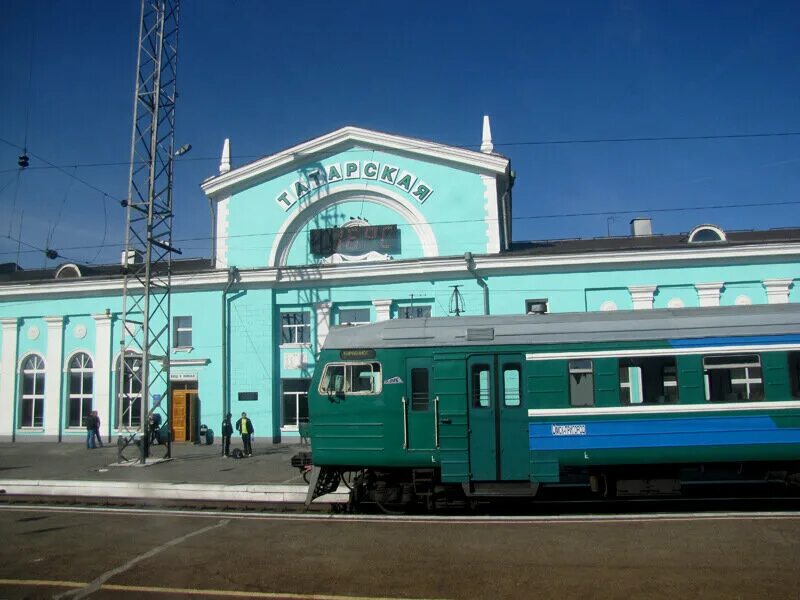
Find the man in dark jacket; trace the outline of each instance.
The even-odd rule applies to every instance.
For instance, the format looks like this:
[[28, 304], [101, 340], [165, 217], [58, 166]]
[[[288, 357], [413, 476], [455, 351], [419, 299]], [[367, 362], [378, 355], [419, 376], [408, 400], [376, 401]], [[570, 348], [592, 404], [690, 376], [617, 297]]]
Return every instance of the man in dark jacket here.
[[236, 424], [236, 428], [241, 434], [243, 442], [245, 456], [252, 456], [251, 436], [253, 435], [254, 429], [251, 421], [247, 416], [246, 412], [243, 412], [241, 417]]
[[85, 422], [87, 433], [86, 443], [87, 449], [93, 449], [96, 447], [95, 442], [95, 431], [97, 427], [97, 420], [94, 415], [94, 411], [91, 411], [85, 418]]
[[223, 452], [224, 457], [229, 457], [231, 439], [233, 432], [233, 426], [231, 422], [232, 415], [228, 412], [224, 417], [222, 422], [221, 429]]

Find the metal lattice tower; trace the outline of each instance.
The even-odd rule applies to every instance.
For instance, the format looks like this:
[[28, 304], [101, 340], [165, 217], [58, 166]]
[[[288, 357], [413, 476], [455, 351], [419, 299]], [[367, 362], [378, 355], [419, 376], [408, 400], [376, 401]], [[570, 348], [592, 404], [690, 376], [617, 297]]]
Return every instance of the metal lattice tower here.
[[[129, 195], [127, 201], [124, 278], [120, 356], [122, 376], [118, 377], [117, 426], [127, 434], [120, 440], [119, 453], [139, 438], [142, 462], [148, 456], [150, 441], [148, 422], [151, 414], [165, 431], [171, 431], [169, 383], [171, 261], [172, 257], [172, 206], [174, 139], [179, 11], [179, 0], [142, 0], [131, 150]], [[167, 458], [171, 452], [171, 435], [165, 438]]]

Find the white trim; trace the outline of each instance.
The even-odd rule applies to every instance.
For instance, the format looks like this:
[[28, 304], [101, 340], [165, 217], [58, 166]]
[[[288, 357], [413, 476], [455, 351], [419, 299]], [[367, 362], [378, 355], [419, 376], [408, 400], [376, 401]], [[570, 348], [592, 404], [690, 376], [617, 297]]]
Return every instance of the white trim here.
[[317, 352], [321, 349], [330, 330], [331, 322], [331, 303], [326, 301], [313, 304], [316, 326], [316, 334]]
[[61, 367], [63, 363], [63, 340], [64, 316], [44, 317], [47, 327], [47, 340], [45, 386], [44, 411], [44, 426], [46, 435], [60, 436], [61, 426], [61, 403], [63, 371]]
[[18, 318], [2, 318], [0, 322], [0, 327], [2, 331], [2, 347], [0, 369], [0, 436], [11, 437], [15, 429], [14, 416], [15, 391], [18, 369], [15, 371], [15, 359], [18, 349]]
[[637, 286], [630, 286], [628, 287], [632, 300], [633, 310], [646, 310], [653, 309], [654, 297], [657, 286], [655, 285], [639, 285]]
[[[720, 227], [710, 224], [703, 224], [695, 227], [689, 234], [687, 240], [690, 244], [718, 243], [728, 241], [725, 232]], [[709, 241], [695, 241], [694, 239], [698, 233], [705, 230], [709, 230], [718, 235], [720, 239]]]
[[272, 267], [283, 267], [288, 259], [288, 255], [297, 237], [303, 233], [303, 229], [320, 211], [336, 205], [355, 200], [359, 200], [385, 207], [399, 214], [417, 235], [425, 257], [435, 257], [439, 255], [438, 245], [432, 228], [418, 207], [398, 193], [381, 188], [368, 188], [363, 184], [338, 184], [332, 184], [331, 190], [319, 188], [307, 201], [297, 205], [298, 209], [281, 224], [272, 246], [267, 264]]
[[93, 409], [98, 411], [101, 425], [101, 437], [105, 432], [107, 441], [111, 428], [111, 411], [112, 399], [115, 395], [111, 389], [112, 377], [112, 316], [108, 314], [92, 314], [95, 324], [95, 357], [94, 367], [95, 371], [93, 385]]
[[659, 405], [634, 405], [615, 407], [599, 407], [555, 409], [528, 409], [528, 417], [575, 417], [632, 414], [691, 413], [699, 413], [725, 411], [733, 412], [759, 410], [800, 410], [800, 400], [775, 402], [765, 401], [752, 402], [718, 403]]
[[217, 202], [214, 237], [215, 247], [214, 266], [218, 269], [228, 268], [228, 246], [230, 195], [222, 198]]
[[789, 302], [789, 289], [792, 285], [793, 281], [792, 277], [782, 279], [768, 279], [763, 281], [762, 284], [765, 288], [769, 304], [784, 304]]
[[59, 279], [64, 270], [72, 269], [78, 278], [80, 278], [83, 276], [79, 266], [74, 263], [65, 263], [58, 268], [54, 275], [54, 279]]
[[331, 151], [334, 147], [361, 144], [381, 150], [395, 150], [407, 155], [435, 159], [485, 172], [501, 174], [506, 172], [509, 161], [502, 157], [411, 138], [348, 126], [300, 144], [273, 155], [268, 156], [228, 172], [208, 179], [200, 185], [207, 196], [217, 196], [236, 188], [240, 189], [254, 179], [262, 179], [265, 175], [278, 169], [285, 170], [287, 166], [295, 163], [308, 161], [314, 154]]
[[376, 322], [378, 322], [390, 320], [391, 316], [391, 308], [393, 303], [393, 299], [377, 299], [372, 301], [372, 303], [376, 309]]
[[[728, 245], [724, 247], [632, 252], [599, 252], [545, 256], [503, 256], [475, 257], [476, 267], [491, 276], [521, 272], [534, 275], [537, 270], [547, 271], [556, 268], [572, 267], [589, 268], [594, 266], [637, 265], [670, 262], [678, 263], [677, 268], [688, 262], [727, 259], [774, 259], [780, 257], [793, 257], [800, 260], [800, 243], [792, 244], [745, 246]], [[242, 284], [276, 284], [289, 287], [317, 285], [321, 281], [360, 281], [370, 278], [401, 281], [409, 277], [429, 278], [444, 275], [464, 275], [464, 261], [462, 256], [443, 258], [439, 257], [374, 263], [344, 263], [333, 265], [308, 265], [292, 267], [249, 269], [240, 271]], [[86, 279], [20, 283], [0, 286], [0, 298], [25, 300], [43, 296], [90, 297], [104, 293], [121, 292], [123, 286], [121, 277], [90, 281]], [[215, 289], [224, 287], [228, 280], [228, 270], [220, 270], [172, 276], [173, 290]], [[138, 282], [131, 282], [130, 290], [138, 289]]]
[[664, 348], [621, 350], [586, 351], [543, 353], [526, 353], [526, 361], [562, 360], [577, 359], [581, 358], [590, 359], [598, 358], [672, 356], [702, 354], [718, 355], [723, 354], [733, 354], [775, 351], [793, 351], [800, 350], [800, 344], [762, 344], [716, 347], [718, 346], [702, 346], [683, 348]]
[[496, 254], [500, 252], [500, 226], [498, 214], [498, 207], [497, 184], [496, 176], [480, 175], [484, 188], [484, 192], [483, 196], [485, 200], [484, 206], [486, 230], [486, 252], [489, 254]]
[[697, 283], [695, 286], [698, 296], [699, 304], [700, 307], [715, 307], [720, 305], [720, 293], [724, 283], [722, 282], [712, 282], [710, 283]]

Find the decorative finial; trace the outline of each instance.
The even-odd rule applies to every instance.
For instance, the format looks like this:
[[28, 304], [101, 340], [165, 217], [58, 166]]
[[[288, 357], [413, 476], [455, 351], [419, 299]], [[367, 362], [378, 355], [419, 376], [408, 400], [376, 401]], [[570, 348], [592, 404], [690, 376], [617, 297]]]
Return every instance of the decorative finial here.
[[483, 121], [482, 142], [480, 147], [480, 151], [484, 153], [492, 153], [494, 146], [493, 147], [491, 132], [489, 116], [484, 114]]
[[231, 170], [230, 153], [230, 141], [227, 137], [224, 142], [222, 151], [221, 160], [219, 167], [219, 173], [222, 174], [229, 172]]

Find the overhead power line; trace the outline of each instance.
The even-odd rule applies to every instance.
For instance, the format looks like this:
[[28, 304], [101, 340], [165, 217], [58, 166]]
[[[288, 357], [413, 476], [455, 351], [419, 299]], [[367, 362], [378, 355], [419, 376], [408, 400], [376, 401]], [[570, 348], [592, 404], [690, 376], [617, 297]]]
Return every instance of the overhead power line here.
[[[638, 137], [557, 139], [551, 140], [528, 140], [504, 142], [495, 142], [494, 147], [557, 145], [575, 145], [590, 144], [679, 141], [725, 140], [800, 136], [800, 131], [787, 131], [783, 132], [773, 132], [675, 136], [650, 136]], [[35, 170], [124, 166], [130, 165], [129, 161], [110, 161], [56, 165], [31, 153], [29, 154], [47, 163], [47, 166], [31, 166], [27, 170]], [[477, 149], [480, 144], [448, 144], [429, 143], [422, 145], [408, 145], [403, 147], [410, 150], [426, 148], [435, 145], [467, 149]], [[203, 161], [215, 161], [220, 160], [220, 156], [195, 156], [182, 158], [178, 162]], [[255, 154], [232, 155], [231, 159], [258, 159], [273, 155]], [[351, 149], [342, 151], [331, 151], [320, 153], [324, 155], [334, 155], [361, 151], [361, 149]], [[0, 138], [0, 140], [18, 149], [23, 147]], [[16, 169], [0, 170], [0, 173], [10, 172]], [[285, 152], [279, 152], [274, 155], [279, 156]]]

